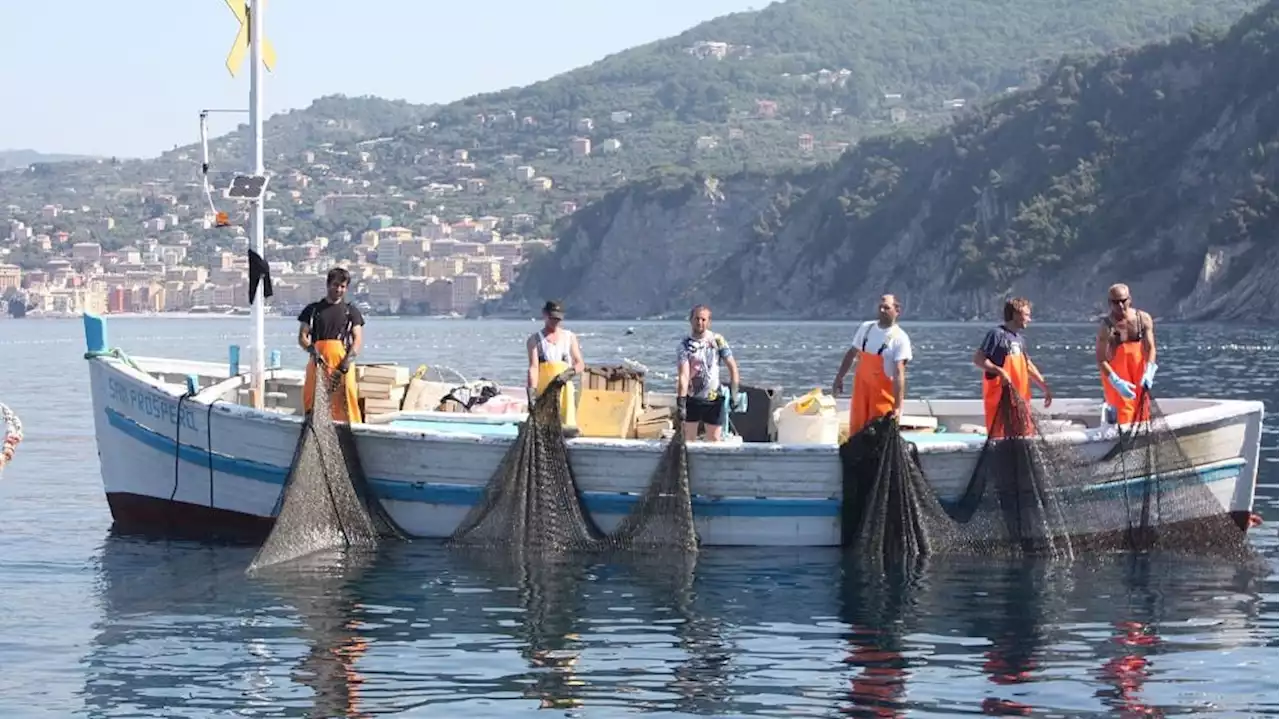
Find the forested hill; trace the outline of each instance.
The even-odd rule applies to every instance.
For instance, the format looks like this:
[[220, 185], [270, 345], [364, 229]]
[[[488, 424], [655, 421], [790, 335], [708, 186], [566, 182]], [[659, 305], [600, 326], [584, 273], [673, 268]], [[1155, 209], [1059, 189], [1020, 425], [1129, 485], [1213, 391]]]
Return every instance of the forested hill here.
[[783, 175], [739, 174], [723, 178], [702, 174], [677, 187], [654, 182], [624, 188], [578, 213], [553, 252], [528, 269], [512, 300], [560, 296], [582, 313], [639, 316], [683, 310], [691, 301], [710, 301], [729, 313], [835, 316], [865, 315], [880, 292], [896, 292], [916, 319], [989, 317], [1010, 292], [1035, 298], [1038, 317], [1082, 319], [1098, 311], [1108, 283], [1126, 280], [1144, 306], [1165, 317], [1277, 321], [1277, 89], [1276, 6], [1268, 2], [1226, 29], [1194, 31], [1172, 40], [1089, 60], [1062, 59], [1041, 86], [970, 109], [945, 130], [922, 136], [867, 139], [828, 167]]
[[[324, 236], [336, 257], [355, 257], [354, 240], [379, 215], [404, 228], [490, 216], [499, 219], [499, 231], [536, 240], [553, 236], [567, 215], [631, 181], [686, 173], [786, 172], [836, 160], [849, 146], [886, 132], [918, 132], [947, 125], [957, 111], [1008, 91], [1037, 86], [1064, 52], [1095, 52], [1169, 37], [1200, 22], [1227, 22], [1248, 10], [1247, 0], [790, 0], [708, 21], [672, 38], [632, 48], [538, 83], [431, 107], [368, 97], [324, 97], [305, 108], [274, 116], [266, 124], [266, 170], [274, 176], [268, 198], [267, 236], [291, 245]], [[37, 164], [28, 172], [0, 172], [0, 193], [12, 219], [32, 227], [36, 237], [64, 232], [100, 243], [107, 251], [148, 240], [147, 223], [179, 207], [195, 263], [203, 262], [226, 241], [225, 232], [205, 227], [196, 117], [199, 108], [191, 107], [192, 142], [153, 159]], [[248, 132], [243, 128], [210, 141], [210, 183], [221, 189], [247, 164]], [[8, 261], [33, 269], [53, 258], [38, 239], [14, 248]], [[466, 58], [432, 57], [423, 64], [422, 83]], [[40, 216], [46, 204], [77, 209], [49, 221]], [[158, 201], [137, 199], [141, 189]]]
[[[959, 98], [973, 100], [1039, 79], [1039, 73], [1065, 53], [1115, 49], [1187, 32], [1198, 23], [1229, 24], [1250, 7], [1248, 2], [1199, 2], [1195, 0], [1133, 0], [1121, 3], [1095, 0], [792, 0], [772, 3], [760, 11], [730, 14], [701, 24], [677, 36], [619, 52], [596, 63], [526, 87], [479, 95], [447, 106], [441, 116], [468, 120], [471, 113], [515, 108], [522, 113], [587, 113], [642, 106], [651, 118], [663, 116], [723, 122], [738, 108], [751, 108], [758, 98], [775, 98], [798, 117], [806, 115], [797, 99], [811, 100], [855, 116], [880, 108], [884, 94], [900, 95], [902, 106], [928, 113], [938, 112], [944, 101]], [[823, 82], [817, 73], [824, 72], [843, 75]], [[690, 56], [717, 59], [713, 62], [692, 62]]]

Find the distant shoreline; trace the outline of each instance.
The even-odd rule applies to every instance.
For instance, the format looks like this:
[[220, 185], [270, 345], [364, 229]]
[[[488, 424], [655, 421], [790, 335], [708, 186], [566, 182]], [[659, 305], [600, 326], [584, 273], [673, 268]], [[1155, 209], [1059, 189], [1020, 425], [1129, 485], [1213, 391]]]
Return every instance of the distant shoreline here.
[[[161, 312], [157, 313], [113, 313], [100, 315], [105, 320], [142, 320], [147, 319], [170, 320], [232, 320], [250, 322], [251, 314]], [[369, 321], [419, 319], [456, 322], [477, 321], [500, 321], [533, 322], [540, 320], [536, 316], [501, 313], [475, 317], [457, 317], [442, 315], [366, 315]], [[796, 316], [742, 315], [717, 316], [716, 321], [725, 322], [854, 323], [873, 318], [835, 317], [826, 319]], [[638, 318], [570, 316], [567, 323], [583, 322], [617, 324], [684, 323], [684, 318], [679, 316]], [[1156, 323], [1163, 325], [1212, 325], [1237, 328], [1274, 328], [1273, 324], [1266, 322], [1234, 321], [1234, 322], [1163, 319], [1156, 317]], [[901, 324], [908, 327], [936, 324], [966, 324], [983, 325], [997, 323], [998, 319], [914, 318], [901, 320]], [[0, 314], [0, 321], [40, 321], [81, 320], [82, 314], [62, 314], [30, 315], [18, 318]], [[1032, 326], [1061, 325], [1094, 325], [1098, 319], [1044, 319], [1034, 322]], [[266, 314], [266, 320], [293, 319], [292, 314], [275, 312]]]

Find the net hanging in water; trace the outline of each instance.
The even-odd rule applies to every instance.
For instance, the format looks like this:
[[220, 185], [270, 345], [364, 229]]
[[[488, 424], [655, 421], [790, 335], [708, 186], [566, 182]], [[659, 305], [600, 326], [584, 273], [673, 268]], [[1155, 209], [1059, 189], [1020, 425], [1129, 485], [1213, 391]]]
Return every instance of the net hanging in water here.
[[[335, 370], [329, 383], [320, 378], [315, 384], [313, 411], [305, 418], [285, 484], [280, 509], [270, 533], [248, 569], [250, 573], [267, 566], [290, 561], [319, 551], [331, 549], [374, 549], [381, 538], [407, 539], [408, 535], [394, 521], [373, 493], [363, 472], [349, 424], [336, 422], [331, 415], [336, 393], [345, 392], [340, 373]], [[317, 372], [322, 378], [325, 370], [318, 367]], [[336, 399], [345, 402], [345, 396]]]
[[534, 403], [515, 440], [491, 478], [480, 501], [467, 514], [447, 542], [448, 546], [479, 548], [509, 547], [539, 553], [590, 552], [639, 549], [689, 551], [697, 548], [697, 537], [693, 522], [686, 447], [683, 435], [677, 431], [668, 445], [644, 493], [613, 533], [602, 532], [583, 508], [570, 464], [561, 421], [560, 388], [574, 376], [571, 369], [553, 379]]
[[987, 436], [958, 502], [944, 505], [921, 467], [918, 452], [889, 415], [874, 421], [847, 441], [840, 449], [845, 499], [842, 512], [842, 543], [881, 559], [954, 552], [994, 555], [1036, 555], [1069, 558], [1086, 549], [1183, 550], [1245, 558], [1251, 555], [1243, 533], [1195, 469], [1156, 403], [1145, 389], [1138, 400], [1150, 419], [1122, 427], [1101, 457], [1092, 457], [1080, 443], [1045, 437], [1029, 405], [1006, 386], [992, 425], [1009, 429], [1002, 438]]

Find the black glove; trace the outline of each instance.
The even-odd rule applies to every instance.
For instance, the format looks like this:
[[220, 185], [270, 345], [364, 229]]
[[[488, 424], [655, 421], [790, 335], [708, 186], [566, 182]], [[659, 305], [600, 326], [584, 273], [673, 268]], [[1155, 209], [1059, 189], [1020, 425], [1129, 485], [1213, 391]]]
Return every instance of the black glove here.
[[677, 418], [681, 423], [687, 420], [687, 397], [683, 396], [678, 396], [676, 403], [676, 414]]
[[355, 359], [350, 355], [346, 355], [341, 361], [338, 366], [338, 370], [345, 374], [349, 371]]

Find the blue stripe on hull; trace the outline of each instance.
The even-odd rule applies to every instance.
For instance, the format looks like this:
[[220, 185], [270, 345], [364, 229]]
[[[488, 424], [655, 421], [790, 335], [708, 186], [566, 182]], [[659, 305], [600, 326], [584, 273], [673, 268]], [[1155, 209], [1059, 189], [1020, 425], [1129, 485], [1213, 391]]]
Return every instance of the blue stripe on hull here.
[[[692, 511], [698, 517], [728, 516], [762, 518], [839, 517], [841, 503], [837, 498], [810, 499], [730, 497], [719, 498], [694, 495]], [[390, 500], [432, 504], [470, 506], [480, 499], [484, 487], [401, 481], [370, 477], [369, 481], [379, 497]], [[288, 468], [215, 453], [211, 456], [213, 470], [220, 473], [267, 483], [284, 485]], [[175, 441], [111, 409], [105, 409], [110, 425], [150, 448], [170, 455], [174, 453]], [[640, 498], [638, 494], [620, 493], [582, 492], [582, 500], [587, 510], [593, 513], [626, 515]], [[1245, 463], [1243, 459], [1195, 471], [1198, 481], [1206, 483], [1234, 479]], [[182, 461], [204, 468], [210, 465], [210, 456], [205, 449], [183, 443], [177, 448]]]

